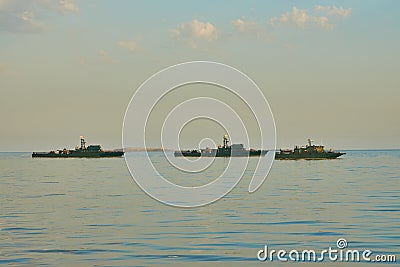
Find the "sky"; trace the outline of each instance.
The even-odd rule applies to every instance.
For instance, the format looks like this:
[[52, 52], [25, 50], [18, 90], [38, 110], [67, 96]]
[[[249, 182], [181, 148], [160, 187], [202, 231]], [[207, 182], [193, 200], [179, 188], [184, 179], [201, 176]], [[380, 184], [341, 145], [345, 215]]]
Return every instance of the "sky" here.
[[[40, 151], [66, 147], [71, 148], [78, 144], [80, 135], [86, 136], [88, 143], [100, 143], [106, 148], [121, 148], [122, 121], [129, 101], [137, 88], [153, 74], [171, 65], [194, 60], [206, 60], [224, 63], [238, 69], [254, 80], [266, 97], [273, 112], [276, 126], [278, 148], [304, 144], [309, 137], [330, 147], [344, 149], [400, 148], [400, 52], [400, 17], [398, 13], [400, 2], [395, 0], [363, 1], [144, 1], [0, 0], [0, 151]], [[203, 95], [211, 90], [199, 86], [196, 90]], [[154, 136], [151, 145], [159, 146], [158, 139]], [[208, 133], [219, 138], [220, 133]]]

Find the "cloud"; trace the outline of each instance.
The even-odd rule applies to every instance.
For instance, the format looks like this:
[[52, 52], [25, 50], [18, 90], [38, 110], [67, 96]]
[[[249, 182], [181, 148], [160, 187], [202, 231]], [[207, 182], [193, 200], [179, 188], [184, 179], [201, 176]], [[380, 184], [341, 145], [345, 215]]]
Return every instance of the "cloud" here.
[[103, 58], [107, 58], [109, 55], [109, 53], [103, 50], [99, 50], [98, 52], [99, 56]]
[[49, 13], [55, 13], [65, 15], [71, 13], [75, 13], [80, 10], [73, 0], [62, 0], [58, 1], [50, 0], [24, 0], [20, 1], [16, 0], [0, 0], [0, 31], [6, 31], [18, 33], [30, 33], [43, 31], [49, 28], [40, 18], [46, 17]]
[[306, 10], [299, 9], [294, 6], [291, 12], [287, 12], [283, 14], [279, 17], [275, 17], [270, 20], [270, 24], [274, 26], [281, 25], [293, 26], [293, 27], [301, 29], [305, 29], [311, 26], [318, 26], [326, 30], [332, 30], [334, 27], [334, 25], [330, 23], [328, 18], [325, 16], [318, 16], [311, 14]]
[[46, 30], [47, 27], [42, 23], [36, 19], [36, 15], [35, 13], [31, 11], [31, 12], [26, 11], [22, 13], [17, 15], [16, 18], [20, 20], [18, 21], [14, 21], [17, 23], [15, 24], [16, 28], [14, 28], [20, 32], [40, 32]]
[[117, 45], [123, 48], [125, 48], [131, 51], [134, 51], [138, 49], [139, 47], [136, 41], [134, 40], [129, 40], [125, 41], [119, 41], [118, 40]]
[[319, 5], [315, 7], [315, 10], [319, 11], [323, 11], [327, 12], [327, 15], [332, 16], [344, 17], [348, 17], [351, 13], [352, 12], [352, 8], [347, 8], [332, 6], [321, 6]]
[[231, 22], [234, 27], [239, 33], [254, 37], [258, 39], [270, 39], [270, 37], [267, 32], [265, 28], [261, 25], [253, 21], [245, 20], [239, 18]]
[[112, 58], [108, 52], [102, 49], [97, 50], [98, 56], [102, 62], [114, 63], [115, 62], [113, 58]]
[[60, 1], [59, 10], [60, 8], [61, 12], [78, 12], [79, 10], [78, 6], [73, 2], [71, 1], [67, 1], [63, 0], [65, 1]]
[[195, 19], [190, 22], [184, 23], [180, 23], [176, 28], [172, 30], [172, 36], [178, 40], [188, 43], [193, 47], [197, 47], [198, 44], [202, 42], [211, 42], [217, 40], [219, 36], [219, 32], [215, 26], [209, 22], [202, 22], [196, 19]]

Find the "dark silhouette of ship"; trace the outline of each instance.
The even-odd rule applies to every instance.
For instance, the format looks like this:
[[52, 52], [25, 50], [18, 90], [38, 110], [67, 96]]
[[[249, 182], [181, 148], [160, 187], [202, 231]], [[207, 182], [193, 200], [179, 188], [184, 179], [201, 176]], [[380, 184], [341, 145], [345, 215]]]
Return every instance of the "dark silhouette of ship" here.
[[80, 138], [80, 147], [76, 146], [74, 150], [69, 150], [65, 148], [61, 150], [56, 150], [48, 152], [33, 152], [31, 157], [54, 158], [91, 158], [114, 157], [121, 157], [124, 153], [123, 151], [113, 150], [103, 150], [100, 145], [90, 145], [86, 148], [86, 141], [82, 135]]
[[223, 141], [223, 146], [219, 145], [217, 149], [211, 149], [209, 148], [197, 150], [183, 150], [175, 151], [174, 154], [175, 157], [233, 157], [239, 157], [260, 156], [264, 156], [269, 150], [260, 150], [248, 149], [250, 150], [245, 149], [243, 144], [236, 144], [228, 145], [229, 141], [228, 136], [224, 134]]
[[303, 146], [301, 147], [295, 146], [293, 150], [291, 149], [280, 149], [280, 151], [275, 153], [275, 159], [282, 160], [289, 160], [306, 159], [310, 160], [315, 159], [335, 159], [347, 153], [336, 152], [331, 148], [329, 151], [325, 150], [323, 145], [313, 145], [311, 139], [308, 139], [308, 143], [305, 147]]

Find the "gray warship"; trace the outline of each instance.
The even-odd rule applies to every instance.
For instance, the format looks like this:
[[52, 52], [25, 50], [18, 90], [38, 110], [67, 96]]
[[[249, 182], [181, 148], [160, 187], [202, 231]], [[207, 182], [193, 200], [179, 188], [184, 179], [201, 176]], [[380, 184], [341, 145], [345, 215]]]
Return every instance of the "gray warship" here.
[[328, 150], [325, 150], [323, 145], [312, 145], [313, 139], [312, 141], [309, 137], [307, 146], [295, 146], [293, 150], [291, 149], [280, 149], [280, 151], [275, 153], [275, 159], [280, 160], [290, 160], [305, 159], [309, 160], [318, 159], [335, 159], [347, 153], [337, 152], [332, 149]]
[[86, 148], [86, 141], [82, 135], [80, 138], [80, 147], [76, 146], [74, 150], [69, 150], [65, 148], [64, 149], [49, 151], [51, 152], [33, 152], [31, 157], [38, 158], [93, 158], [116, 157], [120, 157], [125, 154], [123, 151], [115, 150], [103, 150], [100, 145], [90, 145]]
[[229, 145], [228, 143], [230, 142], [227, 135], [224, 135], [223, 140], [223, 146], [219, 146], [215, 149], [205, 148], [207, 149], [191, 150], [179, 150], [174, 152], [174, 157], [241, 157], [264, 156], [267, 154], [268, 150], [245, 149], [243, 144], [235, 144]]

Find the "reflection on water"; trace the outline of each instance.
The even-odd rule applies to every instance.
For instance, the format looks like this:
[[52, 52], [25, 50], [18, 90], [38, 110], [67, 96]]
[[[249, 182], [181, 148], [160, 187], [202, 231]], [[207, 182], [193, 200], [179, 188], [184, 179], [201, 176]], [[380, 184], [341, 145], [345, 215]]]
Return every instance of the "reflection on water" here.
[[[375, 253], [387, 253], [396, 254], [399, 261], [400, 225], [400, 204], [398, 200], [400, 193], [400, 151], [348, 151], [344, 159], [316, 161], [275, 161], [266, 182], [256, 193], [248, 194], [252, 164], [251, 160], [245, 175], [237, 187], [223, 199], [205, 207], [190, 209], [176, 208], [163, 205], [144, 194], [132, 180], [123, 159], [32, 159], [28, 153], [0, 153], [0, 264], [67, 266], [89, 266], [176, 265], [189, 266], [204, 263], [246, 266], [263, 264], [257, 261], [256, 252], [266, 244], [273, 249], [309, 249], [322, 250], [334, 245], [338, 238], [345, 237], [349, 243], [349, 248], [370, 249]], [[152, 154], [158, 167], [178, 183], [199, 185], [199, 175], [188, 178], [187, 174], [175, 175], [175, 171], [168, 172], [169, 164], [160, 160], [160, 154]], [[215, 168], [209, 168], [203, 180], [207, 182], [220, 173], [226, 159], [217, 158]], [[346, 266], [346, 263], [329, 263], [333, 266]], [[129, 153], [128, 157], [139, 157], [144, 155]]]

